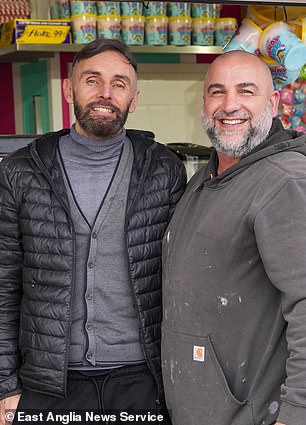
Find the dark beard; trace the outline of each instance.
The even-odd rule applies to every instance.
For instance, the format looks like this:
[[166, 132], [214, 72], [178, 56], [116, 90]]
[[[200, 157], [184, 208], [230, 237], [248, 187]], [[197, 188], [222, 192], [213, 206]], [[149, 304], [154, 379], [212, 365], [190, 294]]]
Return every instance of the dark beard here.
[[[121, 112], [120, 109], [108, 102], [104, 102], [96, 103], [93, 102], [84, 107], [79, 104], [77, 100], [75, 100], [74, 107], [74, 111], [76, 119], [86, 134], [90, 138], [97, 138], [101, 139], [110, 137], [115, 135], [120, 132], [124, 125], [127, 119], [131, 102], [130, 102], [125, 110]], [[115, 118], [100, 117], [92, 117], [90, 114], [92, 107], [111, 107], [115, 114]]]

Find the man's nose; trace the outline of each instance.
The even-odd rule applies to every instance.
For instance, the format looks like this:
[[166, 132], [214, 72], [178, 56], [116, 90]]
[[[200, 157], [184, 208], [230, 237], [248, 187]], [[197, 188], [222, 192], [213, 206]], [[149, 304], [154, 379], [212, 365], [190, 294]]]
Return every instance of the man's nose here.
[[240, 105], [239, 96], [235, 93], [228, 93], [224, 96], [223, 103], [223, 107], [222, 109], [227, 113], [231, 113], [240, 109]]
[[98, 96], [102, 98], [107, 99], [111, 98], [112, 88], [113, 87], [109, 84], [102, 84], [99, 88]]

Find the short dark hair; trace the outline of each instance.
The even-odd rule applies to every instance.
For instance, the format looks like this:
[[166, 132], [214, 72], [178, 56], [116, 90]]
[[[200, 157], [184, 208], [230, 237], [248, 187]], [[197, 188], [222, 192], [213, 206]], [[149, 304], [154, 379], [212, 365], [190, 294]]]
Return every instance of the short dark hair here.
[[97, 39], [86, 45], [76, 54], [73, 60], [72, 65], [72, 72], [77, 63], [82, 61], [104, 52], [109, 51], [113, 51], [118, 53], [125, 57], [130, 65], [134, 68], [136, 75], [138, 67], [137, 63], [134, 57], [127, 46], [122, 42], [118, 40], [112, 39]]

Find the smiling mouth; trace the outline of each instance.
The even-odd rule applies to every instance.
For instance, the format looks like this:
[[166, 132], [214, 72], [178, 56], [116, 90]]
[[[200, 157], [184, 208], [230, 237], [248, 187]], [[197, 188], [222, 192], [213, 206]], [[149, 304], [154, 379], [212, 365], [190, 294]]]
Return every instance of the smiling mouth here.
[[91, 109], [94, 111], [98, 112], [107, 113], [111, 113], [115, 112], [111, 109], [107, 107], [92, 107]]
[[245, 122], [247, 120], [245, 119], [221, 119], [219, 120], [223, 123], [222, 124], [228, 125], [232, 125], [241, 124]]

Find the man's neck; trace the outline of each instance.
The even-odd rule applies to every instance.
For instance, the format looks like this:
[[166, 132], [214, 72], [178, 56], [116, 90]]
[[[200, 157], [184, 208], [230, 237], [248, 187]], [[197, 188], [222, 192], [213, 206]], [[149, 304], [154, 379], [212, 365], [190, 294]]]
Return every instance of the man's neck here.
[[218, 167], [217, 171], [218, 175], [225, 171], [225, 170], [229, 168], [233, 165], [240, 161], [240, 158], [234, 158], [228, 157], [223, 154], [219, 152], [218, 153]]

